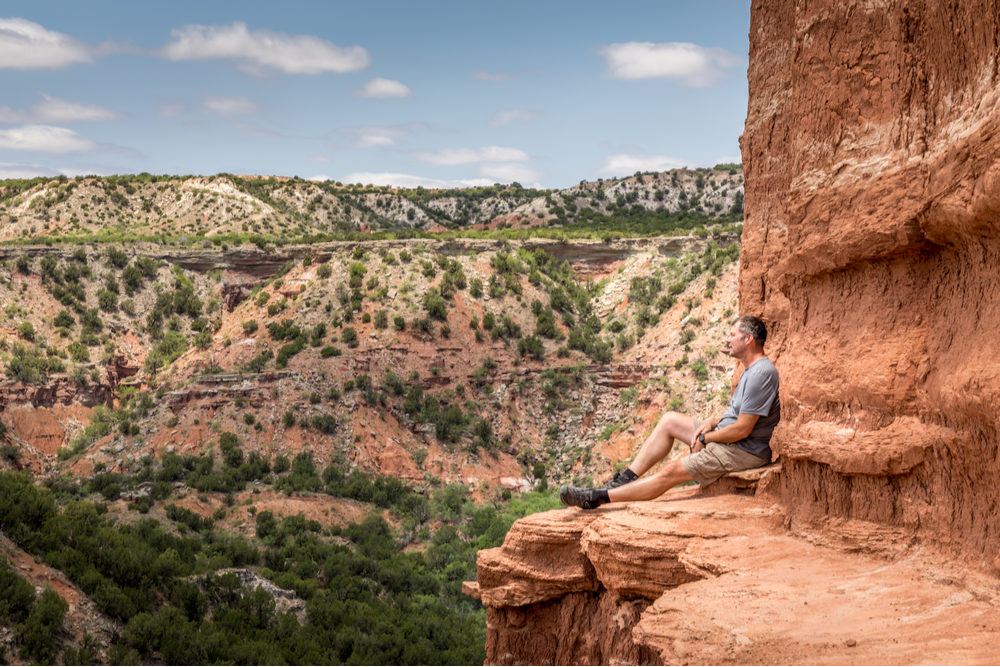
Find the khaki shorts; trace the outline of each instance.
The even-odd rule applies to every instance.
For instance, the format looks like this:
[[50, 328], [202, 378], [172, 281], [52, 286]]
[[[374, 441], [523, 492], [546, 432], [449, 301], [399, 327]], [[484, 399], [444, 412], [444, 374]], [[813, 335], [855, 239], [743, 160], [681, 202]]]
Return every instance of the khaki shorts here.
[[[759, 467], [771, 462], [746, 452], [735, 445], [710, 442], [700, 451], [681, 459], [681, 463], [687, 472], [702, 486], [710, 484], [726, 474]], [[695, 431], [699, 428], [702, 420], [695, 419]]]

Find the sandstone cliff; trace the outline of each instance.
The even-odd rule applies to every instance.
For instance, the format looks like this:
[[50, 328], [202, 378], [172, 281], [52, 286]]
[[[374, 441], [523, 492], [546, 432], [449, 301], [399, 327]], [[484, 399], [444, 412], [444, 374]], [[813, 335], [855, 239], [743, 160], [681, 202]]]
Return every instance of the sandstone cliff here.
[[991, 571], [1000, 548], [996, 459], [998, 425], [994, 403], [1000, 391], [999, 363], [991, 353], [997, 343], [1000, 249], [996, 225], [1000, 196], [997, 42], [1000, 31], [1000, 6], [996, 2], [926, 3], [810, 3], [754, 2], [751, 27], [750, 102], [742, 149], [747, 172], [747, 211], [740, 290], [741, 312], [762, 314], [775, 333], [769, 350], [782, 372], [783, 421], [775, 447], [786, 459], [780, 498], [793, 510], [793, 522], [837, 518], [860, 519], [894, 526], [967, 555]]
[[1000, 244], [996, 227], [1000, 205], [1000, 72], [1000, 3], [987, 1], [944, 3], [756, 0], [751, 10], [748, 118], [741, 142], [746, 175], [746, 211], [740, 277], [740, 312], [764, 317], [772, 334], [766, 349], [781, 370], [783, 419], [772, 446], [784, 462], [755, 500], [674, 492], [662, 501], [588, 513], [572, 510], [521, 520], [501, 548], [479, 555], [479, 581], [466, 587], [490, 609], [489, 663], [693, 662], [698, 663], [990, 661], [988, 628], [995, 625], [1000, 536], [996, 399], [1000, 391], [1000, 365], [992, 354], [1000, 336]]

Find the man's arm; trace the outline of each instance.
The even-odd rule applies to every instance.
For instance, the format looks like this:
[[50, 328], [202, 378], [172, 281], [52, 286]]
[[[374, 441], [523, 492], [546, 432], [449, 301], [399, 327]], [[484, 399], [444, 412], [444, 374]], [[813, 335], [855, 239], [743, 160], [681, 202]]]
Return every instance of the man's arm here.
[[[740, 413], [736, 422], [718, 430], [710, 430], [704, 431], [706, 442], [717, 442], [727, 444], [739, 441], [748, 437], [753, 430], [759, 418], [759, 415], [744, 413]], [[719, 420], [714, 420], [716, 426]], [[703, 427], [708, 424], [710, 422], [706, 422]]]

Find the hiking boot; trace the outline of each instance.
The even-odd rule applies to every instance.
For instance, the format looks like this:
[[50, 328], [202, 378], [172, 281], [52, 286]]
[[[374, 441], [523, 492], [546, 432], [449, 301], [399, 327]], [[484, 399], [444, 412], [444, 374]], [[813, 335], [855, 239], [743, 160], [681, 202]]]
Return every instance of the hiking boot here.
[[576, 507], [587, 510], [594, 509], [600, 506], [596, 498], [594, 490], [562, 485], [559, 497], [561, 503], [567, 507]]
[[638, 479], [638, 477], [631, 478], [623, 472], [616, 472], [611, 480], [603, 486], [603, 490], [609, 490], [618, 488]]

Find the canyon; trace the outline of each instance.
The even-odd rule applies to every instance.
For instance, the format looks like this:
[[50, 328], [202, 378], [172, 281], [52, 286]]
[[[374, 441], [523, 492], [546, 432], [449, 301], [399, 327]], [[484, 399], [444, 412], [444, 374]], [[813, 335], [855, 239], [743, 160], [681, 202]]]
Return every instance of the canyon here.
[[748, 116], [741, 144], [746, 176], [746, 208], [739, 281], [739, 312], [762, 316], [771, 331], [766, 350], [781, 372], [782, 421], [771, 444], [782, 462], [764, 478], [734, 494], [677, 490], [654, 502], [584, 513], [574, 510], [531, 516], [514, 525], [503, 547], [479, 554], [479, 579], [466, 587], [489, 608], [489, 663], [806, 663], [991, 662], [1000, 566], [997, 461], [997, 344], [1000, 187], [997, 44], [1000, 39], [1000, 8], [995, 2], [919, 3], [804, 2], [756, 0], [751, 9]]

